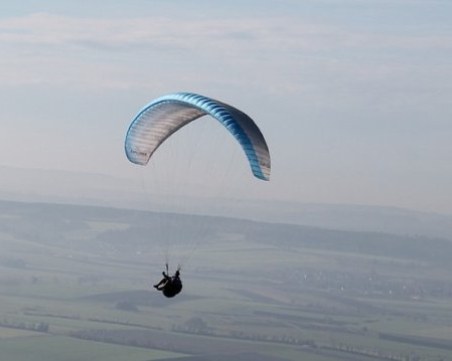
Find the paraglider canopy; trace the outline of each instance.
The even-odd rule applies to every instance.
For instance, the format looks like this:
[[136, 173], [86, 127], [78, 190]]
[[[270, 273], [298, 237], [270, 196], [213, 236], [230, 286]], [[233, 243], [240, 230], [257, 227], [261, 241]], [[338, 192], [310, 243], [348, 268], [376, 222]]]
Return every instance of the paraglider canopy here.
[[[128, 159], [133, 163], [140, 165], [147, 165], [152, 156], [162, 143], [180, 129], [191, 122], [205, 115], [209, 115], [220, 123], [234, 138], [238, 142], [246, 156], [253, 175], [262, 180], [269, 180], [271, 167], [269, 150], [265, 140], [259, 128], [249, 116], [231, 105], [198, 94], [181, 92], [167, 95], [157, 98], [141, 109], [133, 119], [126, 134], [125, 145], [125, 152]], [[168, 274], [168, 265], [161, 281], [154, 286], [157, 290], [162, 291], [163, 295], [172, 298], [182, 291], [182, 282], [179, 276], [179, 268], [171, 278]], [[164, 236], [168, 242], [171, 238], [169, 234], [173, 228], [170, 223], [171, 216], [163, 212], [158, 212], [166, 222]], [[176, 177], [172, 175], [163, 183], [166, 185], [175, 179], [185, 181], [186, 177]], [[216, 159], [215, 165], [220, 166], [220, 170], [227, 170], [230, 164], [224, 164]], [[179, 197], [176, 192], [166, 192], [171, 195], [177, 197], [177, 201], [183, 202], [183, 197]], [[179, 168], [177, 174], [183, 174]], [[186, 239], [186, 233], [182, 238]], [[216, 143], [213, 147], [218, 147]]]
[[180, 92], [159, 97], [144, 107], [134, 118], [127, 132], [125, 143], [125, 151], [128, 159], [135, 164], [146, 165], [157, 148], [169, 137], [184, 126], [198, 118], [208, 114], [221, 123], [240, 144], [248, 160], [251, 169], [255, 177], [264, 180], [269, 180], [271, 167], [270, 156], [266, 142], [261, 132], [255, 123], [249, 116], [230, 105], [204, 96], [192, 93]]

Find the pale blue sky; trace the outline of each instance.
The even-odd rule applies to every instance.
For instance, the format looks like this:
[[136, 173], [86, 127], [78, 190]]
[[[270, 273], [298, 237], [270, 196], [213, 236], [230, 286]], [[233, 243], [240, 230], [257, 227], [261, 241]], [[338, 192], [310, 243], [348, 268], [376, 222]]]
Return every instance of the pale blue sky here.
[[[217, 2], [204, 0], [78, 1], [43, 1], [3, 2], [0, 7], [0, 113], [2, 128], [0, 136], [0, 166], [70, 170], [134, 178], [135, 172], [123, 155], [122, 141], [130, 120], [141, 107], [155, 97], [174, 91], [193, 91], [233, 104], [254, 118], [267, 138], [272, 154], [273, 170], [271, 183], [261, 187], [258, 197], [306, 202], [390, 205], [452, 214], [452, 1], [418, 0], [232, 0]], [[247, 172], [238, 153], [238, 170]]]

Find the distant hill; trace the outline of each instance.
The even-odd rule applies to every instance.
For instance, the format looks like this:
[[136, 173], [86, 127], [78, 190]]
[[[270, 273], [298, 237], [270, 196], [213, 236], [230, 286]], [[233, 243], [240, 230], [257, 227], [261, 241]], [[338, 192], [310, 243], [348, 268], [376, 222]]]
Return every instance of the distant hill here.
[[304, 248], [379, 256], [389, 256], [404, 259], [422, 260], [449, 264], [452, 251], [452, 242], [446, 239], [392, 234], [385, 232], [372, 232], [337, 230], [302, 225], [264, 222], [214, 216], [187, 215], [170, 213], [162, 214], [154, 212], [91, 206], [0, 201], [0, 232], [9, 239], [24, 239], [41, 245], [63, 247], [73, 239], [77, 239], [71, 247], [76, 251], [93, 253], [105, 251], [105, 247], [111, 247], [121, 253], [145, 251], [154, 247], [151, 240], [162, 240], [170, 234], [177, 236], [171, 241], [176, 245], [195, 244], [201, 240], [204, 244], [237, 242], [242, 244], [261, 245], [268, 245], [286, 250]]
[[[401, 208], [363, 205], [306, 204], [294, 202], [242, 199], [228, 199], [197, 197], [191, 196], [182, 201], [190, 206], [186, 208], [197, 214], [207, 214], [278, 223], [294, 224], [341, 230], [390, 233], [402, 235], [414, 235], [452, 239], [452, 215], [415, 211]], [[154, 194], [145, 194], [139, 179], [135, 182], [126, 179], [98, 174], [79, 173], [50, 170], [23, 169], [10, 167], [0, 167], [2, 182], [0, 190], [0, 199], [29, 202], [43, 202], [67, 204], [89, 205], [146, 210], [162, 210], [170, 212], [179, 210], [164, 197]]]
[[268, 216], [263, 218], [270, 219], [270, 213], [273, 213], [273, 220], [290, 223], [308, 225], [318, 227], [345, 230], [379, 232], [383, 232], [404, 235], [416, 235], [434, 237], [444, 237], [452, 240], [452, 216], [443, 214], [417, 211], [394, 207], [356, 205], [310, 204], [305, 204], [286, 202], [267, 202], [265, 208], [268, 212]]

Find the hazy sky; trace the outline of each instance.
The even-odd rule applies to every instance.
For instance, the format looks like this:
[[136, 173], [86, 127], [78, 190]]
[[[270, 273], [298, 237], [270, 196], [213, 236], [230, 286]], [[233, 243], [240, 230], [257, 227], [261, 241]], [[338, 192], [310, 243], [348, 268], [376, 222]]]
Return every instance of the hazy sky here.
[[[267, 138], [272, 154], [272, 180], [266, 185], [259, 184], [259, 197], [310, 202], [389, 205], [452, 213], [452, 1], [446, 0], [232, 0], [223, 1], [191, 0], [73, 1], [4, 1], [0, 6], [0, 166], [9, 166], [95, 173], [134, 178], [137, 170], [124, 157], [123, 140], [130, 121], [140, 108], [157, 96], [176, 91], [193, 91], [233, 104], [254, 118]], [[239, 151], [232, 158], [239, 172], [248, 172]], [[224, 154], [229, 154], [238, 145], [226, 144]], [[206, 133], [217, 131], [208, 125]], [[255, 183], [242, 186], [245, 191]], [[240, 182], [240, 176], [229, 181]]]

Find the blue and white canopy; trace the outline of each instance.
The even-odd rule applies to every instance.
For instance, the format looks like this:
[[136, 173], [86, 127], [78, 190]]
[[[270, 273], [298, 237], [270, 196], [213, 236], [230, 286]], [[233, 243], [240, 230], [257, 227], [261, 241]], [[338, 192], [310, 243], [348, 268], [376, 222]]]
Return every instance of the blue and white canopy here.
[[187, 124], [204, 115], [209, 115], [220, 122], [234, 137], [238, 141], [245, 153], [254, 176], [263, 180], [269, 180], [271, 164], [269, 151], [265, 140], [260, 130], [251, 118], [244, 113], [228, 104], [200, 95], [192, 93], [179, 92], [157, 98], [142, 109], [133, 120], [128, 130], [125, 141], [125, 151], [128, 159], [135, 164], [146, 165], [154, 152], [168, 137]]

